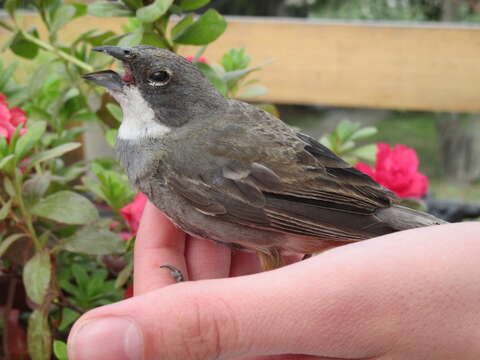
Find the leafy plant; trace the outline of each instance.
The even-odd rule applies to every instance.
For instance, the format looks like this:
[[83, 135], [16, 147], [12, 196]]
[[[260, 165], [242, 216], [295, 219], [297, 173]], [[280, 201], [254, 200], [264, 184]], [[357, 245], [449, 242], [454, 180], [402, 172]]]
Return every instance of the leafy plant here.
[[[93, 46], [147, 44], [176, 51], [183, 45], [201, 46], [194, 60], [225, 96], [251, 97], [263, 94], [266, 89], [246, 77], [262, 67], [250, 65], [250, 58], [243, 49], [232, 49], [225, 54], [217, 66], [197, 62], [207, 45], [214, 41], [226, 30], [227, 22], [216, 10], [208, 10], [198, 16], [192, 12], [208, 4], [210, 0], [100, 1], [89, 4], [34, 0], [32, 4], [46, 31], [42, 34], [36, 27], [26, 28], [19, 19], [19, 0], [7, 0], [5, 6], [9, 19], [0, 21], [0, 26], [11, 34], [4, 46], [32, 70], [22, 73], [24, 83], [16, 82], [13, 76], [18, 69], [17, 62], [7, 65], [0, 62], [0, 91], [9, 97], [0, 96], [0, 249], [0, 276], [7, 276], [7, 298], [14, 299], [16, 290], [15, 283], [22, 283], [26, 296], [24, 307], [31, 309], [22, 314], [27, 320], [28, 355], [34, 360], [48, 360], [54, 354], [59, 359], [67, 359], [65, 340], [74, 321], [84, 312], [94, 307], [120, 300], [132, 274], [132, 245], [138, 220], [127, 219], [128, 206], [135, 194], [122, 170], [114, 159], [98, 159], [87, 164], [78, 153], [87, 122], [96, 122], [104, 132], [107, 142], [113, 146], [122, 116], [121, 109], [108, 98], [99, 87], [92, 87], [79, 78], [82, 73], [103, 69], [111, 65], [112, 60], [91, 50]], [[71, 21], [88, 14], [98, 16], [129, 17], [123, 33], [93, 29], [81, 33], [67, 43], [60, 41], [60, 33]], [[2, 312], [4, 320], [18, 311], [11, 302]], [[9, 326], [0, 327], [0, 333], [8, 339]], [[5, 358], [11, 358], [11, 347], [4, 349]], [[173, 14], [179, 19], [174, 25], [169, 24]]]
[[250, 67], [251, 58], [245, 54], [245, 49], [231, 49], [223, 55], [220, 64], [209, 65], [206, 61], [198, 61], [202, 53], [202, 50], [192, 59], [215, 87], [225, 96], [232, 97], [238, 97], [246, 99], [263, 95], [268, 91], [265, 87], [258, 84], [258, 79], [252, 79], [246, 80], [246, 77], [250, 74], [261, 69], [267, 62], [256, 66]]
[[360, 123], [355, 123], [348, 120], [342, 120], [332, 133], [324, 136], [320, 140], [320, 142], [341, 157], [352, 164], [355, 164], [362, 160], [369, 162], [374, 162], [377, 149], [376, 144], [369, 144], [358, 146], [357, 141], [364, 140], [376, 134], [378, 130], [374, 127], [369, 126], [365, 127], [361, 127]]

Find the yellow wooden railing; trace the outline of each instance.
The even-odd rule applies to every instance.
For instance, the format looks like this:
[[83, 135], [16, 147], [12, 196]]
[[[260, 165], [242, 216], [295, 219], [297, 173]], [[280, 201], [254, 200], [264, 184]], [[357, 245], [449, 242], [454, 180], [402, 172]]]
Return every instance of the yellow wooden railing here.
[[[339, 106], [439, 111], [480, 112], [480, 27], [470, 26], [375, 23], [347, 23], [269, 18], [252, 18], [234, 17], [229, 19], [229, 26], [225, 34], [210, 46], [204, 55], [212, 61], [218, 61], [223, 53], [230, 47], [245, 47], [256, 63], [269, 59], [276, 60], [257, 74], [269, 89], [269, 93], [260, 100], [277, 103], [308, 104], [321, 104]], [[91, 28], [119, 30], [123, 20], [106, 18], [89, 18], [76, 20], [62, 32], [62, 37], [67, 38]], [[22, 19], [29, 25], [39, 22], [32, 15]], [[192, 54], [197, 50], [184, 47], [181, 53]], [[6, 36], [5, 31], [0, 29], [0, 42]]]

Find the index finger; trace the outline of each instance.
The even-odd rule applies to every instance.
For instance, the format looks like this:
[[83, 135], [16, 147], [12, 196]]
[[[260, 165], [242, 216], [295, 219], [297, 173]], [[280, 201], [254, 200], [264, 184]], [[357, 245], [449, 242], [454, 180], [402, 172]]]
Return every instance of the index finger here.
[[184, 254], [185, 250], [185, 242], [186, 236], [184, 232], [178, 228], [159, 210], [151, 203], [151, 202], [147, 202], [142, 217], [135, 244], [134, 259], [134, 295], [140, 295], [165, 286], [175, 283], [175, 279], [171, 275], [167, 268], [160, 268], [161, 265], [169, 264], [174, 266], [186, 274], [187, 268]]

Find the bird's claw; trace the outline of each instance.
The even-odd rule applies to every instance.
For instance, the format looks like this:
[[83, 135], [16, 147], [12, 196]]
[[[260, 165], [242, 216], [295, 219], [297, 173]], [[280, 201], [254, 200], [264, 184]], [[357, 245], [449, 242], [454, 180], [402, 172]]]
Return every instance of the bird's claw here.
[[171, 265], [167, 264], [163, 265], [161, 265], [160, 268], [166, 268], [170, 270], [171, 275], [175, 280], [177, 282], [181, 282], [185, 281], [185, 278], [182, 272], [177, 268]]

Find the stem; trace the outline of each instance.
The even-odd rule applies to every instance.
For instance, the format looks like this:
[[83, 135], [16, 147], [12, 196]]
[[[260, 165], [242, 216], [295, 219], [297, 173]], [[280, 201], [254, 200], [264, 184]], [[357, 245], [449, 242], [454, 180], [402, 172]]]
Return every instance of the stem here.
[[9, 327], [8, 325], [10, 312], [12, 308], [17, 283], [17, 279], [14, 275], [10, 280], [8, 286], [6, 305], [4, 309], [3, 318], [4, 316], [4, 323], [3, 344], [5, 360], [11, 360], [9, 345]]
[[20, 181], [16, 175], [14, 181], [15, 190], [17, 199], [21, 212], [26, 224], [29, 235], [32, 239], [36, 249], [36, 251], [41, 251], [42, 247], [38, 238], [35, 230], [32, 223], [32, 219], [31, 215], [27, 210], [23, 200], [22, 193], [22, 187]]
[[160, 36], [166, 43], [168, 47], [168, 50], [173, 51], [174, 51], [174, 46], [170, 39], [166, 36], [164, 29], [158, 23], [154, 23], [154, 28], [156, 29]]
[[54, 54], [63, 59], [76, 65], [84, 70], [89, 72], [93, 72], [94, 68], [82, 61], [47, 43], [39, 39], [25, 31], [21, 30], [20, 32], [23, 37], [28, 40], [35, 44], [41, 48]]

